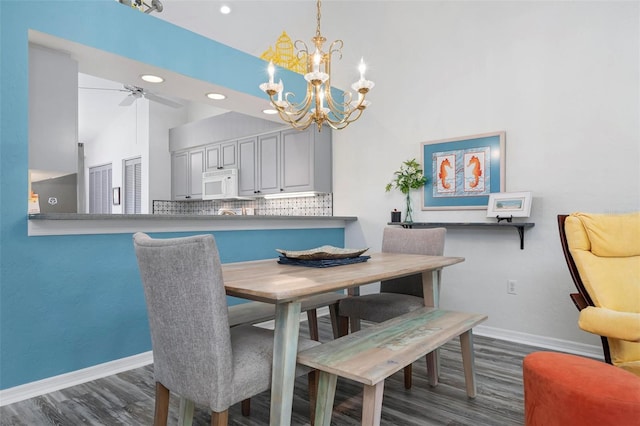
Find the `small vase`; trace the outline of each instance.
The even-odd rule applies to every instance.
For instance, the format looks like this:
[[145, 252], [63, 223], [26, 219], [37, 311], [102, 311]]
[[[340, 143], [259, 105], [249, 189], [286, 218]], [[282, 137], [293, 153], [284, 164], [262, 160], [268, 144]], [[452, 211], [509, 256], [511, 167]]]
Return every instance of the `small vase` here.
[[410, 194], [408, 191], [406, 194], [406, 210], [404, 223], [411, 223], [413, 222], [412, 213], [412, 204]]

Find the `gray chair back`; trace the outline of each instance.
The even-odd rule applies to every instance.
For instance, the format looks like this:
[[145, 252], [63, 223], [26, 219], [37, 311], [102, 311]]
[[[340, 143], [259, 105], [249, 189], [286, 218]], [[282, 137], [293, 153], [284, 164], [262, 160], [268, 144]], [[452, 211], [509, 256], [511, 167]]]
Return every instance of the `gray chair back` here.
[[[384, 229], [382, 242], [382, 252], [442, 256], [444, 252], [444, 248], [446, 232], [446, 228], [409, 229], [392, 227], [388, 227]], [[380, 292], [408, 294], [419, 297], [423, 297], [423, 287], [421, 274], [414, 275], [381, 282]]]
[[155, 380], [186, 399], [212, 407], [230, 405], [223, 399], [228, 395], [233, 375], [231, 345], [227, 303], [218, 251], [212, 235], [205, 235], [168, 239], [154, 239], [143, 233], [136, 233], [133, 238], [147, 306], [152, 343]]

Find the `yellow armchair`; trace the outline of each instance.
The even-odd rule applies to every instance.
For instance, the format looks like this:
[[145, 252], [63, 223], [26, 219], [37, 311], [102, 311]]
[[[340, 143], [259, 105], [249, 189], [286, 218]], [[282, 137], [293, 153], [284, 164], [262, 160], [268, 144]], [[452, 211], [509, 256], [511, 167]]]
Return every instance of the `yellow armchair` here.
[[570, 296], [580, 311], [578, 324], [581, 329], [601, 336], [606, 361], [640, 376], [640, 212], [623, 214], [598, 214], [576, 213], [558, 216], [559, 230], [563, 249], [567, 263], [578, 292]]

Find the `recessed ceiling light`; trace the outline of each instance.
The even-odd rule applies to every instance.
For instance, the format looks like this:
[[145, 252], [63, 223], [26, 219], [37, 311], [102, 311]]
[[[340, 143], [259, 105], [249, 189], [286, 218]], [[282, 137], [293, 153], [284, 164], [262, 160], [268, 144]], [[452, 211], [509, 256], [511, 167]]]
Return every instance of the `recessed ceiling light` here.
[[227, 5], [222, 5], [220, 8], [220, 13], [225, 14], [225, 15], [230, 13], [231, 12], [231, 8]]
[[226, 96], [224, 94], [216, 93], [211, 92], [206, 94], [207, 97], [213, 100], [222, 100], [226, 99]]
[[145, 74], [140, 76], [141, 79], [147, 82], [154, 83], [160, 83], [164, 81], [164, 80], [162, 77], [154, 75], [149, 74]]
[[271, 115], [276, 114], [277, 114], [277, 110], [273, 109], [264, 109], [262, 112], [265, 114]]

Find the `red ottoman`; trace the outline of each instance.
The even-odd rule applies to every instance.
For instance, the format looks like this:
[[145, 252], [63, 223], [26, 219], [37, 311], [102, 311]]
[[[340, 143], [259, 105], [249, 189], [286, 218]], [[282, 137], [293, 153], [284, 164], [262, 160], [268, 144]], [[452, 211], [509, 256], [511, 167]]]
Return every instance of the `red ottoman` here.
[[524, 394], [525, 404], [525, 425], [530, 426], [587, 426], [591, 425], [598, 426], [640, 426], [640, 377], [612, 365], [579, 356], [550, 352], [536, 352], [525, 356], [523, 363]]

